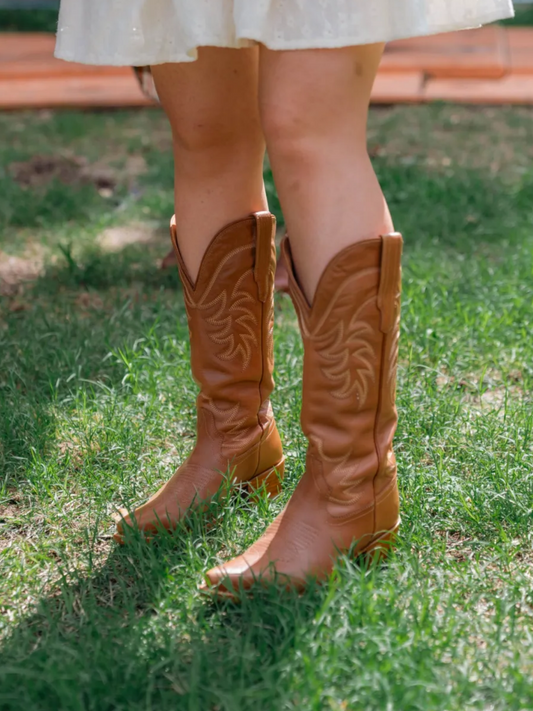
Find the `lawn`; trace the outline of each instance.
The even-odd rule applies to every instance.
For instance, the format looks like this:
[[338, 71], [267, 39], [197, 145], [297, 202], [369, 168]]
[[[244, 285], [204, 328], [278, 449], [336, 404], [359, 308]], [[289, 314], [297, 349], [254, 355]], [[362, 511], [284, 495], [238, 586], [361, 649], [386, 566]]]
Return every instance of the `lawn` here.
[[[299, 429], [301, 345], [290, 299], [277, 297], [275, 409], [288, 461], [288, 474], [281, 498], [254, 504], [238, 498], [213, 506], [217, 527], [198, 514], [190, 525], [147, 545], [138, 536], [124, 549], [113, 544], [111, 515], [117, 505], [137, 503], [168, 477], [193, 444], [195, 388], [189, 371], [187, 329], [181, 290], [175, 269], [162, 273], [157, 262], [168, 250], [167, 222], [172, 212], [171, 136], [160, 111], [0, 113], [0, 521], [0, 710], [12, 711], [203, 710], [525, 711], [533, 709], [533, 116], [531, 109], [486, 109], [431, 105], [372, 110], [369, 146], [397, 225], [405, 235], [403, 318], [399, 373], [399, 427], [396, 439], [404, 520], [397, 550], [385, 567], [365, 569], [343, 558], [328, 583], [298, 596], [269, 588], [239, 605], [208, 602], [196, 591], [205, 569], [245, 548], [285, 504], [302, 471], [306, 446]], [[265, 173], [273, 207], [279, 212], [269, 169]]]

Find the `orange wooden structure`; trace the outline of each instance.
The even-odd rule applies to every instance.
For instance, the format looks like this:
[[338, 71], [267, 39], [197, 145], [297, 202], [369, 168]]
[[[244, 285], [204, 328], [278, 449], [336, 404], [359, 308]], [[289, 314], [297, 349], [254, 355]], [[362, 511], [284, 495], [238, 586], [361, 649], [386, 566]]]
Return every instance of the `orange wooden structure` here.
[[[533, 28], [506, 28], [494, 25], [478, 29], [393, 42], [388, 45], [373, 92], [373, 102], [380, 103], [424, 102], [438, 100], [486, 104], [533, 104]], [[121, 107], [150, 105], [150, 101], [143, 95], [131, 70], [123, 67], [96, 67], [61, 61], [53, 57], [54, 36], [47, 34], [14, 34], [0, 34], [0, 109], [71, 107]]]

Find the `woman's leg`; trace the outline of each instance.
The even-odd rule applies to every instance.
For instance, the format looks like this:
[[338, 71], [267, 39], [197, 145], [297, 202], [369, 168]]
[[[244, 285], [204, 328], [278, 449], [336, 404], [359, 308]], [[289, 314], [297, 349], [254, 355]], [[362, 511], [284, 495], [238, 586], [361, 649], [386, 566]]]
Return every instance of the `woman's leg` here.
[[273, 275], [275, 267], [274, 218], [266, 209], [262, 177], [264, 146], [257, 105], [257, 51], [202, 48], [197, 64], [154, 66], [154, 75], [160, 97], [172, 125], [176, 166], [176, 219], [170, 227], [183, 285], [190, 334], [192, 374], [201, 388], [197, 400], [197, 436], [195, 448], [166, 484], [145, 503], [130, 513], [122, 509], [116, 540], [123, 543], [125, 526], [135, 525], [151, 533], [159, 527], [173, 528], [189, 511], [213, 497], [227, 477], [250, 491], [264, 484], [270, 493], [277, 493], [283, 469], [283, 454], [269, 399], [272, 388], [272, 355]]
[[398, 346], [402, 236], [393, 232], [390, 216], [366, 150], [366, 124], [370, 93], [382, 51], [381, 45], [340, 49], [278, 52], [261, 49], [260, 108], [269, 154], [290, 237], [281, 246], [288, 273], [290, 290], [299, 318], [304, 345], [301, 422], [308, 444], [305, 472], [286, 508], [253, 547], [240, 557], [208, 572], [209, 581], [229, 590], [252, 586], [259, 578], [304, 587], [309, 576], [322, 578], [329, 575], [339, 552], [380, 556], [392, 541], [399, 524], [399, 501], [392, 441], [396, 426], [395, 389]]
[[175, 208], [178, 239], [181, 252], [190, 277], [195, 280], [204, 252], [214, 236], [224, 225], [258, 211], [267, 209], [262, 176], [264, 144], [257, 106], [258, 49], [225, 49], [206, 47], [200, 48], [198, 61], [190, 63], [157, 65], [151, 68], [161, 102], [171, 124], [175, 165]]
[[287, 225], [297, 274], [308, 300], [312, 300], [318, 281], [325, 267], [336, 253], [354, 242], [392, 231], [392, 224], [389, 212], [368, 155], [366, 143], [366, 125], [371, 91], [383, 50], [383, 44], [330, 50], [272, 51], [262, 46], [260, 60], [260, 111], [270, 159], [281, 204]]

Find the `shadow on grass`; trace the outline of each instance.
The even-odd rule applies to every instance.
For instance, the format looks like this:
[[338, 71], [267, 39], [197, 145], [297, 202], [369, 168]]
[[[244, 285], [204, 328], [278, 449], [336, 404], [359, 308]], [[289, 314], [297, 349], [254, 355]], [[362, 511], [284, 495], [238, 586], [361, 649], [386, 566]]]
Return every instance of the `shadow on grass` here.
[[238, 604], [227, 601], [215, 603], [198, 594], [183, 565], [187, 549], [206, 537], [180, 533], [158, 544], [144, 545], [138, 540], [123, 548], [113, 548], [102, 567], [85, 576], [74, 571], [64, 576], [53, 593], [39, 601], [37, 612], [18, 624], [0, 652], [0, 708], [81, 709], [147, 709], [162, 704], [162, 708], [214, 709], [275, 708], [280, 692], [280, 679], [294, 664], [295, 650], [324, 601], [328, 590], [315, 587], [302, 595], [269, 587]]

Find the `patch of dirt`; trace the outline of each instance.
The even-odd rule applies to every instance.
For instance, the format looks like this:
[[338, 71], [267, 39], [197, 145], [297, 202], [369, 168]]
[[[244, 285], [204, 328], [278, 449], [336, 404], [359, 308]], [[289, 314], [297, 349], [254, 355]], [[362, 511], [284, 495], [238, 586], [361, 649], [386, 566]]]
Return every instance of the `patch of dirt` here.
[[467, 545], [472, 542], [472, 539], [467, 538], [456, 532], [452, 532], [444, 531], [443, 534], [446, 540], [446, 546], [447, 554], [456, 561], [461, 562], [472, 558], [474, 555], [472, 549]]
[[76, 305], [84, 310], [88, 311], [92, 311], [96, 310], [99, 311], [104, 308], [104, 303], [101, 297], [97, 293], [93, 292], [82, 292], [76, 296], [75, 301]]
[[41, 257], [37, 255], [30, 258], [25, 258], [9, 255], [0, 250], [0, 296], [15, 297], [21, 290], [21, 285], [26, 282], [36, 279], [39, 275], [42, 269], [43, 262]]
[[10, 547], [17, 539], [23, 538], [27, 538], [26, 532], [27, 526], [27, 512], [23, 507], [18, 493], [16, 493], [5, 503], [0, 505], [0, 551], [3, 551]]
[[0, 505], [0, 524], [10, 521], [16, 517], [19, 513], [19, 506], [16, 500], [12, 499], [6, 504]]
[[504, 386], [484, 391], [481, 396], [476, 398], [475, 402], [482, 407], [485, 406], [492, 410], [498, 410], [504, 407], [507, 402], [520, 399], [523, 394], [522, 389], [516, 386], [511, 386], [507, 388]]
[[27, 161], [11, 163], [8, 168], [10, 174], [15, 181], [24, 188], [38, 188], [46, 185], [55, 179], [67, 185], [77, 184], [93, 184], [103, 197], [111, 196], [118, 183], [124, 180], [131, 181], [146, 171], [146, 163], [143, 157], [136, 155], [128, 157], [123, 167], [119, 169], [110, 165], [104, 160], [90, 164], [87, 158], [68, 153], [56, 155], [36, 155]]
[[[533, 156], [530, 113], [529, 107], [513, 107], [513, 120], [509, 120], [509, 111], [485, 107], [457, 106], [445, 108], [436, 113], [421, 114], [419, 107], [396, 106], [390, 109], [373, 109], [369, 131], [370, 152], [372, 156], [399, 162], [405, 165], [427, 166], [433, 171], [451, 173], [464, 167], [487, 170], [491, 175], [502, 173], [513, 179], [519, 172], [528, 171]], [[486, 129], [490, 121], [490, 130]]]
[[71, 177], [78, 172], [77, 167], [73, 162], [63, 159], [50, 156], [35, 156], [28, 161], [11, 163], [9, 167], [9, 172], [14, 180], [20, 185], [27, 187], [31, 187], [45, 183], [55, 177], [59, 178], [64, 182], [68, 182]]
[[97, 242], [102, 249], [108, 252], [114, 252], [119, 251], [125, 247], [134, 244], [145, 244], [155, 241], [158, 231], [154, 228], [148, 225], [138, 224], [130, 224], [106, 229], [97, 237]]
[[479, 375], [474, 373], [467, 374], [462, 380], [441, 371], [436, 378], [436, 383], [439, 389], [447, 390], [452, 389], [463, 392], [465, 401], [472, 406], [481, 410], [501, 410], [507, 402], [520, 399], [524, 394], [522, 371], [516, 369], [509, 372], [507, 376], [507, 383], [500, 371], [490, 370], [485, 373], [483, 379], [483, 384], [487, 388], [480, 393], [480, 386]]
[[[80, 468], [87, 457], [100, 452], [100, 445], [97, 441], [92, 442], [89, 448], [81, 442], [79, 437], [73, 434], [71, 434], [68, 439], [60, 441], [57, 446], [60, 458], [63, 461], [68, 458], [75, 469]], [[98, 417], [94, 418], [98, 421]]]

